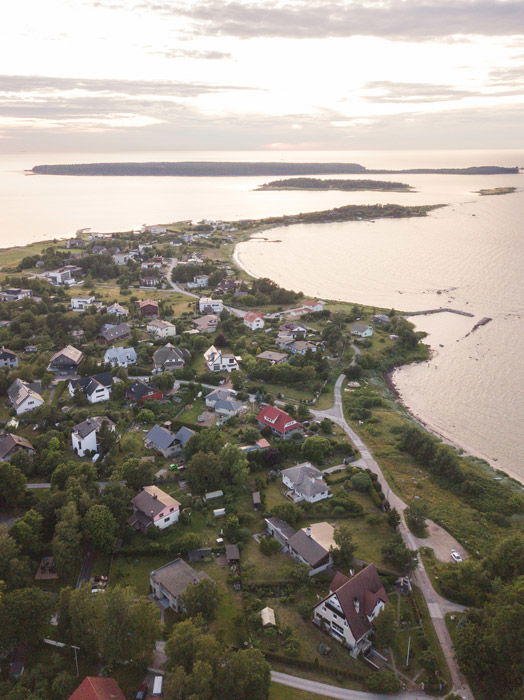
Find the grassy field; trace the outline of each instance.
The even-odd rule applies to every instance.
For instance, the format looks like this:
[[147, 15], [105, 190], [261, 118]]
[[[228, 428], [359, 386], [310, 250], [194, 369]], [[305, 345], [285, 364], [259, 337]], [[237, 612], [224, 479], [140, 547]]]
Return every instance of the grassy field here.
[[269, 700], [328, 700], [327, 696], [307, 692], [281, 685], [273, 682], [270, 687]]

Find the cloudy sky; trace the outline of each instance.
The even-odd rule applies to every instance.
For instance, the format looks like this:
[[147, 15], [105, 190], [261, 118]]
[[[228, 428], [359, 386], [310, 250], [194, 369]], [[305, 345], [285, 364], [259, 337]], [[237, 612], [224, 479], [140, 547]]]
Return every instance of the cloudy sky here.
[[524, 0], [21, 0], [0, 3], [0, 151], [137, 151], [168, 150], [420, 148], [516, 148], [524, 145]]

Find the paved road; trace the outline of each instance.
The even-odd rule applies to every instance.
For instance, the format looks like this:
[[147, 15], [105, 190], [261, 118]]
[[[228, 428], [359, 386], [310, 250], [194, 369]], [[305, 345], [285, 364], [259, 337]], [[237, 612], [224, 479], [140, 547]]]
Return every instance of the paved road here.
[[332, 685], [309, 680], [276, 671], [271, 671], [271, 678], [272, 682], [335, 699], [340, 700], [425, 700], [430, 696], [420, 692], [416, 693], [409, 692], [405, 692], [394, 695], [387, 695], [363, 692], [347, 689]]
[[[456, 659], [451, 639], [444, 620], [446, 612], [457, 612], [464, 611], [464, 607], [448, 601], [439, 595], [433, 587], [422, 562], [418, 565], [413, 576], [414, 581], [420, 588], [426, 601], [431, 619], [450, 670], [454, 692], [458, 693], [468, 700], [473, 700], [474, 697], [465, 678], [459, 669]], [[323, 411], [311, 411], [318, 418], [328, 418], [340, 426], [346, 433], [360, 452], [361, 456], [360, 462], [376, 474], [388, 501], [395, 507], [401, 516], [399, 530], [407, 547], [412, 550], [416, 550], [418, 544], [406, 525], [403, 512], [408, 505], [391, 490], [378, 464], [374, 458], [370, 450], [357, 433], [349, 426], [344, 417], [342, 397], [342, 386], [345, 380], [345, 375], [340, 375], [336, 381], [334, 395], [334, 404], [330, 409]], [[426, 539], [426, 545], [431, 546], [431, 536]]]

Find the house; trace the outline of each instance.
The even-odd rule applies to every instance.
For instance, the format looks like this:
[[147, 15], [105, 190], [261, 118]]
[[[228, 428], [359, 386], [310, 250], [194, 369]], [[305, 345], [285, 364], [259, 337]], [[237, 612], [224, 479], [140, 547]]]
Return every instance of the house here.
[[54, 354], [51, 358], [48, 366], [48, 370], [64, 373], [72, 372], [76, 370], [84, 358], [83, 352], [68, 344], [66, 347]]
[[146, 331], [154, 335], [159, 338], [165, 338], [169, 337], [176, 336], [176, 326], [173, 324], [167, 321], [156, 319], [149, 322], [146, 327]]
[[292, 354], [296, 354], [304, 356], [309, 350], [314, 353], [317, 352], [317, 346], [309, 341], [303, 340], [293, 340], [285, 345], [285, 349], [286, 349]]
[[159, 284], [161, 282], [161, 278], [159, 276], [147, 275], [142, 275], [140, 278], [140, 286], [143, 287], [156, 288]]
[[127, 700], [117, 683], [113, 678], [105, 677], [86, 677], [74, 692], [69, 696], [68, 700]]
[[207, 407], [214, 410], [217, 414], [228, 417], [237, 415], [246, 409], [245, 405], [236, 399], [236, 391], [222, 388], [217, 388], [209, 393], [205, 398], [205, 402]]
[[265, 518], [266, 528], [268, 534], [276, 538], [282, 546], [283, 551], [288, 554], [297, 561], [308, 566], [310, 570], [307, 575], [312, 576], [332, 566], [332, 561], [330, 551], [314, 539], [310, 528], [296, 531], [287, 523], [277, 518]]
[[381, 314], [377, 314], [373, 315], [371, 320], [373, 324], [378, 325], [383, 325], [383, 326], [387, 325], [391, 322], [391, 318], [386, 314], [380, 313]]
[[111, 392], [114, 380], [110, 373], [106, 372], [88, 377], [83, 377], [78, 379], [70, 380], [68, 386], [68, 390], [71, 397], [74, 397], [77, 391], [81, 391], [90, 403], [97, 403], [109, 400], [111, 396]]
[[269, 607], [265, 607], [260, 611], [261, 623], [263, 628], [271, 627], [275, 627], [276, 623], [275, 614], [273, 609]]
[[141, 229], [141, 233], [159, 234], [163, 234], [167, 233], [167, 228], [166, 226], [158, 225], [143, 225]]
[[33, 296], [33, 293], [31, 289], [15, 288], [11, 288], [0, 291], [0, 299], [3, 301], [18, 301], [24, 298]]
[[201, 297], [199, 300], [199, 313], [207, 313], [220, 314], [223, 309], [223, 301], [220, 299], [214, 299], [207, 297]]
[[96, 244], [92, 246], [91, 250], [91, 254], [96, 255], [105, 255], [109, 253], [109, 249], [105, 246]]
[[163, 399], [163, 393], [155, 387], [139, 380], [137, 380], [130, 385], [126, 392], [126, 398], [131, 401], [141, 404], [150, 399], [155, 400], [159, 400]]
[[257, 416], [257, 420], [260, 427], [269, 427], [274, 434], [281, 438], [286, 439], [301, 431], [303, 426], [286, 412], [274, 406], [268, 405], [261, 408]]
[[189, 586], [194, 585], [205, 579], [213, 581], [205, 572], [195, 570], [181, 558], [179, 558], [155, 570], [150, 573], [150, 587], [154, 597], [158, 600], [163, 608], [170, 608], [176, 612], [181, 613], [185, 612], [182, 598]]
[[153, 353], [154, 370], [157, 372], [164, 371], [171, 371], [184, 368], [186, 362], [189, 362], [191, 358], [189, 351], [184, 348], [178, 348], [169, 343], [159, 348]]
[[175, 439], [179, 447], [179, 452], [181, 452], [188, 442], [196, 433], [196, 432], [185, 426], [181, 426], [175, 434]]
[[123, 253], [117, 253], [112, 255], [112, 260], [114, 264], [119, 265], [123, 265], [127, 264], [131, 259], [133, 262], [137, 254], [135, 251], [131, 251]]
[[90, 296], [88, 297], [72, 297], [70, 301], [70, 306], [73, 311], [80, 311], [80, 312], [84, 311], [88, 308], [95, 303], [95, 296]]
[[204, 353], [204, 359], [208, 369], [211, 372], [217, 372], [224, 371], [231, 372], [239, 369], [238, 361], [241, 359], [229, 353], [223, 353], [213, 345]]
[[29, 454], [34, 454], [35, 451], [32, 445], [27, 439], [10, 433], [0, 435], [0, 461], [9, 461], [14, 454], [19, 451], [22, 450]]
[[0, 367], [14, 368], [18, 366], [19, 362], [16, 353], [2, 346], [0, 353]]
[[328, 498], [332, 496], [328, 486], [324, 480], [322, 472], [307, 462], [306, 462], [281, 471], [282, 483], [291, 490], [285, 495], [295, 503], [305, 501], [312, 503]]
[[353, 323], [351, 327], [351, 334], [364, 338], [371, 337], [374, 331], [372, 326], [360, 323]]
[[8, 390], [8, 398], [17, 415], [19, 415], [37, 408], [43, 404], [44, 400], [40, 394], [31, 388], [31, 386], [26, 382], [18, 378], [11, 385]]
[[365, 651], [372, 645], [369, 638], [373, 630], [373, 621], [388, 602], [388, 598], [374, 564], [370, 564], [350, 578], [337, 571], [330, 585], [329, 594], [314, 607], [313, 614], [313, 622], [350, 650], [353, 657], [357, 657], [360, 652]]
[[204, 288], [208, 287], [209, 283], [209, 275], [198, 275], [193, 277], [193, 281], [186, 284], [187, 288]]
[[139, 312], [142, 317], [153, 317], [158, 316], [159, 310], [159, 303], [153, 300], [148, 299], [142, 300], [136, 302]]
[[63, 285], [68, 286], [77, 284], [74, 275], [83, 272], [82, 268], [74, 265], [66, 265], [64, 267], [44, 273], [44, 275], [52, 285], [57, 286]]
[[208, 314], [193, 320], [192, 324], [197, 331], [201, 332], [214, 332], [217, 328], [220, 319], [217, 315], [213, 314]]
[[113, 367], [127, 367], [136, 364], [137, 360], [137, 355], [135, 349], [131, 347], [128, 348], [119, 346], [117, 347], [112, 347], [107, 349], [104, 354], [104, 363], [109, 364]]
[[145, 446], [149, 449], [154, 449], [161, 453], [164, 457], [168, 458], [180, 451], [179, 443], [177, 442], [175, 434], [172, 433], [167, 429], [156, 424], [147, 434], [144, 439]]
[[308, 313], [319, 312], [324, 311], [325, 303], [324, 301], [314, 300], [307, 299], [302, 302], [302, 308], [306, 309]]
[[164, 529], [178, 522], [180, 511], [180, 503], [175, 499], [154, 485], [149, 486], [144, 486], [140, 492], [132, 499], [133, 515], [129, 518], [128, 522], [131, 527], [145, 532], [152, 525], [160, 529]]
[[101, 330], [96, 339], [97, 344], [108, 346], [114, 343], [129, 339], [131, 336], [131, 328], [125, 321], [117, 325], [112, 325], [106, 324]]
[[74, 426], [71, 435], [73, 451], [80, 457], [84, 456], [86, 452], [98, 453], [98, 444], [97, 435], [104, 423], [112, 433], [116, 428], [115, 424], [108, 418], [104, 416], [97, 416], [91, 417]]
[[264, 319], [262, 315], [258, 312], [249, 312], [244, 315], [243, 320], [243, 324], [253, 331], [262, 329], [264, 326]]
[[256, 356], [256, 359], [269, 362], [272, 365], [279, 364], [287, 361], [288, 355], [284, 353], [281, 353], [273, 351], [264, 351]]
[[114, 315], [126, 317], [129, 315], [129, 311], [124, 307], [116, 302], [106, 308], [106, 313]]

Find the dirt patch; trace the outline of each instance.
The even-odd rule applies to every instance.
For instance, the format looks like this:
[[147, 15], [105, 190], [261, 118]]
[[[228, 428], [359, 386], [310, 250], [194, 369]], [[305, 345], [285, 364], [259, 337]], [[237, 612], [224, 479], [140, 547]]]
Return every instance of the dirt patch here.
[[469, 557], [467, 552], [462, 545], [445, 530], [433, 521], [427, 520], [427, 524], [428, 538], [421, 538], [413, 537], [418, 547], [428, 547], [433, 549], [436, 559], [443, 562], [449, 563], [452, 561], [451, 556], [451, 550], [457, 550], [464, 560]]

